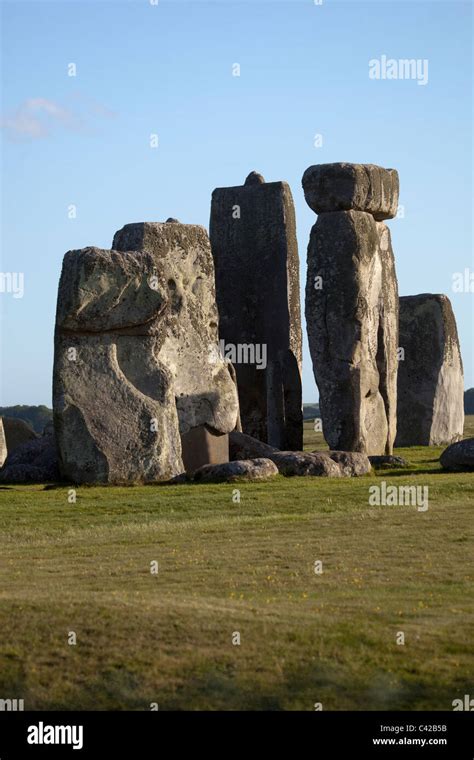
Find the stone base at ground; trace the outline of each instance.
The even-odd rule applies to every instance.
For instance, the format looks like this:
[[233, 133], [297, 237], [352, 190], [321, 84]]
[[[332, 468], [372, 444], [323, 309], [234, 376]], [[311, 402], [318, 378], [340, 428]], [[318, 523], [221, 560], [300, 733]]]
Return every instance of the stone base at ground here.
[[368, 474], [371, 470], [371, 463], [365, 454], [356, 452], [336, 451], [330, 451], [329, 456], [334, 462], [338, 464], [341, 469], [343, 475], [349, 477], [358, 477]]
[[274, 463], [268, 459], [262, 458], [243, 460], [214, 465], [206, 465], [202, 467], [194, 473], [194, 482], [209, 483], [247, 481], [257, 481], [266, 480], [278, 474], [278, 469]]
[[287, 476], [313, 476], [320, 477], [339, 478], [343, 476], [342, 471], [338, 464], [333, 461], [328, 454], [319, 452], [315, 453], [305, 452], [277, 451], [268, 456], [276, 465], [281, 474]]

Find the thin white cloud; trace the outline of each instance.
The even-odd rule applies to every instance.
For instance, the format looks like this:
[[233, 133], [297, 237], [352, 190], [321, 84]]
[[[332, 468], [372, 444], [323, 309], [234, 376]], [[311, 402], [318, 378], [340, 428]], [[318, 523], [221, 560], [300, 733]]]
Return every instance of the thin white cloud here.
[[105, 106], [92, 99], [79, 94], [75, 93], [76, 102], [74, 109], [43, 97], [30, 98], [20, 104], [16, 110], [0, 119], [0, 125], [5, 131], [9, 138], [14, 140], [31, 139], [43, 139], [48, 137], [58, 128], [76, 132], [89, 132], [91, 117], [111, 118], [116, 115]]

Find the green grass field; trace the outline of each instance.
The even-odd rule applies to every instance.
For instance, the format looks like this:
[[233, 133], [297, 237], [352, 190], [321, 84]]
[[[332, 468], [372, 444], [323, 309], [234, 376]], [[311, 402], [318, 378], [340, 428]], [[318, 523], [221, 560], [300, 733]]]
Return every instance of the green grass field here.
[[[161, 709], [312, 709], [318, 701], [325, 710], [452, 709], [452, 700], [474, 690], [472, 537], [474, 504], [474, 474], [443, 474], [437, 461], [441, 448], [398, 449], [411, 463], [406, 471], [380, 471], [360, 479], [282, 478], [265, 484], [78, 488], [76, 505], [69, 503], [67, 487], [20, 486], [0, 488], [0, 698], [24, 698], [26, 709], [149, 709], [153, 702]], [[387, 484], [429, 486], [429, 508], [424, 513], [411, 506], [369, 506], [368, 488], [385, 480]], [[306, 448], [322, 447], [321, 438], [306, 423]], [[474, 419], [467, 419], [466, 434], [473, 435]], [[67, 643], [70, 631], [76, 633], [77, 645]], [[240, 503], [232, 500], [235, 487], [240, 490]], [[158, 574], [150, 573], [152, 561], [158, 561]], [[316, 561], [322, 561], [322, 574], [314, 573]], [[405, 645], [397, 645], [398, 633], [404, 633]], [[234, 633], [240, 633], [240, 645], [233, 645]]]

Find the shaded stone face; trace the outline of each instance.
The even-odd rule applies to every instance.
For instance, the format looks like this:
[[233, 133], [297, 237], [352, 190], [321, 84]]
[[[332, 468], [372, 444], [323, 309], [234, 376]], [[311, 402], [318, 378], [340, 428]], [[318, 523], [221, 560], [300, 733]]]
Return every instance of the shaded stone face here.
[[399, 342], [403, 352], [398, 371], [398, 429], [396, 446], [449, 444], [462, 439], [464, 423], [464, 391], [463, 368], [455, 319], [449, 299], [444, 295], [423, 294], [400, 298], [400, 335]]
[[470, 438], [451, 444], [448, 448], [444, 450], [440, 458], [440, 462], [443, 468], [453, 471], [474, 471], [474, 438]]
[[389, 229], [368, 213], [353, 210], [320, 214], [311, 232], [308, 253], [306, 296], [306, 316], [309, 344], [315, 377], [320, 393], [320, 405], [324, 436], [331, 449], [360, 452], [367, 454], [391, 454], [396, 431], [396, 394], [398, 327], [398, 289]]
[[251, 172], [242, 186], [218, 188], [212, 194], [210, 236], [216, 274], [216, 291], [220, 322], [220, 337], [225, 355], [228, 347], [236, 358], [234, 362], [239, 395], [241, 422], [243, 432], [271, 445], [291, 450], [302, 449], [301, 346], [302, 341], [299, 296], [299, 267], [293, 202], [289, 186], [284, 182], [266, 183], [261, 175]]
[[397, 212], [399, 192], [399, 180], [397, 171], [370, 164], [332, 163], [311, 166], [304, 173], [302, 182], [306, 201], [312, 210], [318, 213], [352, 210], [371, 213], [375, 219], [379, 221], [395, 217]]
[[60, 467], [63, 477], [76, 482], [130, 483], [168, 480], [183, 472], [181, 436], [205, 424], [211, 432], [224, 434], [235, 427], [238, 411], [237, 392], [227, 363], [209, 361], [209, 345], [217, 342], [217, 311], [214, 292], [212, 254], [204, 228], [174, 222], [127, 225], [114, 236], [114, 250], [86, 249], [66, 253], [59, 289], [55, 343], [54, 408]]
[[0, 467], [2, 467], [7, 457], [7, 449], [2, 417], [0, 419]]

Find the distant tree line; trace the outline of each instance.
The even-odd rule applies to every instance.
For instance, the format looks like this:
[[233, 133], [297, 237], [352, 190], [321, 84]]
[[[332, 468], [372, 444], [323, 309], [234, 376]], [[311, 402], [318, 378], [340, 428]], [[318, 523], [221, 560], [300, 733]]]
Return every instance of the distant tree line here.
[[[10, 406], [0, 407], [0, 416], [7, 416], [21, 419], [28, 423], [37, 433], [41, 434], [47, 423], [51, 421], [53, 417], [53, 413], [51, 409], [44, 405], [33, 406], [23, 405]], [[474, 388], [470, 388], [464, 392], [464, 406], [465, 414], [470, 415], [474, 415]], [[320, 416], [319, 404], [316, 403], [312, 404], [303, 404], [303, 416], [304, 420], [313, 419]]]
[[11, 417], [20, 419], [26, 422], [32, 427], [34, 431], [40, 434], [42, 433], [47, 423], [51, 421], [53, 417], [53, 413], [51, 409], [44, 405], [34, 406], [20, 405], [10, 406], [0, 407], [0, 416]]

